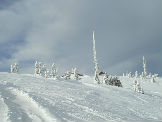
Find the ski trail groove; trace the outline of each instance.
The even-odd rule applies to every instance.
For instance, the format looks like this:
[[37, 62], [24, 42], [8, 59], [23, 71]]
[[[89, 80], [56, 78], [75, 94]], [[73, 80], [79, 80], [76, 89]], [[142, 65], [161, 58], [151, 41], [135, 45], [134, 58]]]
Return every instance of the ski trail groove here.
[[0, 121], [3, 122], [11, 122], [9, 121], [8, 112], [8, 107], [5, 103], [3, 98], [2, 98], [0, 94], [0, 118], [1, 120]]
[[41, 122], [55, 122], [57, 121], [56, 118], [51, 115], [45, 108], [41, 106], [26, 93], [20, 90], [13, 88], [10, 87], [9, 89], [16, 97], [17, 98], [13, 101], [16, 103], [19, 105], [20, 105], [20, 106], [29, 116], [30, 117], [34, 120], [32, 121]]

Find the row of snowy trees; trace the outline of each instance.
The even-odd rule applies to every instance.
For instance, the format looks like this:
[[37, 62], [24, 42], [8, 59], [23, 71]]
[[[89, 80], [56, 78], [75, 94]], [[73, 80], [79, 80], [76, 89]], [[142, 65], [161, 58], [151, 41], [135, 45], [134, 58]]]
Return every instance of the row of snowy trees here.
[[[47, 69], [46, 65], [44, 63], [36, 61], [35, 64], [35, 75], [39, 75], [46, 78], [53, 78], [58, 79], [59, 77], [58, 72], [58, 70], [55, 63], [53, 63], [50, 69]], [[63, 74], [60, 78], [63, 78], [67, 80], [68, 79], [79, 80], [80, 78], [78, 77], [82, 75], [80, 74], [79, 74], [76, 68], [72, 68], [72, 69], [71, 73], [70, 71], [65, 72], [64, 75]]]
[[[59, 78], [58, 74], [58, 70], [55, 63], [53, 63], [49, 69], [47, 67], [45, 63], [36, 61], [35, 64], [34, 70], [34, 74], [40, 76], [47, 78], [55, 78], [55, 79]], [[62, 78], [63, 78], [67, 80], [68, 79], [78, 80], [81, 78], [79, 77], [83, 75], [79, 74], [77, 68], [72, 68], [72, 69], [71, 73], [70, 71], [65, 72], [62, 76], [59, 77]], [[18, 73], [19, 69], [19, 66], [16, 62], [14, 65], [11, 65], [10, 70], [11, 73]]]
[[40, 62], [36, 61], [35, 64], [35, 75], [39, 75], [43, 77], [50, 78], [57, 78], [58, 74], [57, 73], [57, 69], [55, 63], [53, 63], [50, 69], [47, 69], [46, 64], [45, 64], [42, 62]]
[[129, 72], [123, 73], [123, 77], [125, 77], [125, 76], [129, 78], [134, 78], [132, 77], [139, 78], [157, 78], [158, 76], [158, 74], [151, 75], [153, 74], [151, 73], [150, 73], [145, 76], [143, 72], [141, 74], [139, 73], [138, 72], [137, 70], [134, 74], [131, 72], [127, 73]]
[[159, 77], [158, 76], [158, 74], [154, 74], [150, 73], [147, 72], [146, 60], [144, 56], [143, 57], [143, 71], [140, 75], [140, 72], [139, 74], [137, 70], [133, 75], [130, 71], [128, 74], [128, 72], [124, 74], [123, 72], [123, 74], [124, 78], [126, 75], [126, 77], [131, 78], [146, 78], [151, 79], [151, 82], [155, 82], [155, 78]]

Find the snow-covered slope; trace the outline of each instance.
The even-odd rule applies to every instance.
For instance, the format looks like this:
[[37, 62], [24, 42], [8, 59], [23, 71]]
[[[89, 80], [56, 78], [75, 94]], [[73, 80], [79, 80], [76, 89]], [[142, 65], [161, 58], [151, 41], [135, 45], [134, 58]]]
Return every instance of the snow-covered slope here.
[[115, 121], [130, 122], [135, 122], [139, 121], [146, 122], [151, 122], [162, 121], [162, 79], [160, 78], [155, 79], [156, 83], [150, 82], [150, 79], [137, 79], [141, 84], [146, 94], [137, 93], [132, 90], [133, 78], [119, 77], [123, 85], [123, 88], [116, 87], [103, 84], [97, 85], [99, 84], [94, 83], [93, 78], [89, 76], [84, 76], [81, 80], [77, 81], [73, 80], [59, 80], [47, 79], [28, 74], [22, 74], [0, 73], [0, 118], [1, 122], [46, 122], [69, 121], [76, 122], [95, 121], [100, 122], [104, 121], [111, 122]]

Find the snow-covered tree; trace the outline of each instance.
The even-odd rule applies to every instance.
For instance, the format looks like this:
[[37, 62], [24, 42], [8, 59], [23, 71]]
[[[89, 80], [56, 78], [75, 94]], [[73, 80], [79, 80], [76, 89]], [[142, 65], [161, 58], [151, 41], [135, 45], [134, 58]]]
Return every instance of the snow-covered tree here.
[[19, 71], [19, 66], [16, 62], [13, 66], [12, 64], [10, 68], [11, 73], [18, 73]]
[[95, 68], [94, 66], [95, 71], [94, 76], [95, 82], [96, 80], [99, 85], [100, 83], [100, 81], [98, 75], [98, 69], [99, 71], [98, 62], [96, 56], [96, 50], [95, 43], [94, 30], [93, 32], [93, 54], [94, 62]]
[[71, 75], [73, 79], [78, 80], [79, 78], [78, 71], [77, 73], [77, 68], [72, 68], [72, 70]]
[[45, 74], [45, 78], [50, 78], [51, 76], [50, 75], [50, 71], [46, 70], [44, 76]]
[[45, 76], [45, 72], [47, 71], [46, 66], [44, 63], [41, 68], [40, 73], [41, 76]]
[[137, 91], [137, 81], [135, 79], [133, 86], [134, 91]]
[[130, 72], [129, 71], [128, 77], [131, 78], [132, 77], [132, 73]]
[[140, 84], [137, 80], [135, 80], [133, 86], [134, 91], [137, 92], [144, 94], [144, 91]]
[[70, 79], [71, 74], [68, 70], [63, 76], [63, 78], [67, 79], [65, 80]]
[[146, 60], [144, 56], [143, 57], [143, 76], [146, 77], [147, 75], [146, 62]]
[[108, 85], [109, 85], [109, 81], [111, 76], [110, 76], [105, 72], [104, 71], [103, 82], [104, 83]]
[[46, 68], [44, 63], [36, 61], [35, 64], [35, 74], [37, 74], [41, 76], [45, 76], [45, 74]]
[[43, 64], [42, 62], [38, 62], [38, 74], [41, 75], [41, 72]]
[[158, 74], [154, 74], [153, 76], [152, 74], [152, 77], [157, 78], [158, 76]]
[[144, 73], [142, 72], [140, 76], [142, 79], [144, 77]]
[[36, 60], [35, 65], [35, 74], [39, 74], [39, 67], [40, 69], [39, 64]]
[[138, 75], [138, 71], [135, 72], [135, 76], [137, 79]]
[[56, 78], [57, 76], [57, 69], [55, 63], [53, 63], [51, 67], [51, 76], [52, 78]]
[[19, 71], [19, 66], [16, 62], [14, 66], [15, 70], [15, 73], [18, 73]]

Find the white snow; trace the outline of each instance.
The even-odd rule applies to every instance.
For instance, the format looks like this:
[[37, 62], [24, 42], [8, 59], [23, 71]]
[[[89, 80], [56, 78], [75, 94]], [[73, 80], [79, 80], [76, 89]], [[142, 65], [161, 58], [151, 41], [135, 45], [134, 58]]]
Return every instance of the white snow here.
[[17, 104], [21, 106], [22, 110], [23, 110], [32, 118], [34, 122], [39, 122], [43, 121], [48, 122], [56, 122], [56, 119], [53, 118], [51, 114], [36, 102], [31, 97], [30, 98], [28, 94], [23, 92], [23, 91], [13, 88], [9, 88], [9, 89], [16, 97], [17, 98], [13, 101]]
[[101, 121], [114, 122], [118, 121], [125, 122], [135, 122], [139, 121], [146, 122], [155, 122], [162, 121], [162, 78], [156, 78], [154, 83], [151, 82], [151, 79], [146, 79], [136, 78], [139, 81], [144, 90], [145, 94], [137, 93], [133, 91], [133, 82], [135, 78], [130, 78], [120, 76], [119, 78], [122, 82], [123, 88], [102, 84], [98, 84], [94, 82], [94, 78], [90, 76], [86, 75], [80, 80], [60, 80], [48, 79], [40, 77], [35, 76], [30, 74], [24, 74], [4, 73], [0, 72], [0, 118], [1, 122], [8, 122], [6, 121], [17, 122], [56, 122], [60, 121], [67, 122], [84, 122], [88, 121], [95, 122], [103, 122]]
[[0, 121], [3, 122], [9, 122], [8, 117], [8, 107], [4, 102], [3, 98], [2, 98], [0, 94]]

